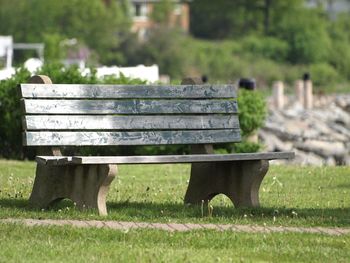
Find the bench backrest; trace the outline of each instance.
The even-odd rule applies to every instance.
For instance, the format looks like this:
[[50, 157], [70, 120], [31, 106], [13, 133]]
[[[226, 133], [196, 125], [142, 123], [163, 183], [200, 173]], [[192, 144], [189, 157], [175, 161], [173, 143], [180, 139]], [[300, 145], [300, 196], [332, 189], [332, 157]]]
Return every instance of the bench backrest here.
[[182, 144], [199, 144], [237, 142], [241, 141], [237, 109], [236, 92], [233, 85], [159, 85], [85, 85], [63, 84], [21, 84], [20, 88], [24, 113], [23, 120], [23, 130], [24, 146], [78, 146], [139, 145]]

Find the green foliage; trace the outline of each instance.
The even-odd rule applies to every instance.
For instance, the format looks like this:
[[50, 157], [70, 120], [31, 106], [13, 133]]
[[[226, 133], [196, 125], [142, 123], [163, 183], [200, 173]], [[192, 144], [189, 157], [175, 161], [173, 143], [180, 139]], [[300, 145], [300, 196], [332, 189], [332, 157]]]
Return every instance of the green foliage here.
[[219, 0], [214, 1], [210, 0], [202, 0], [200, 1], [191, 1], [190, 7], [191, 9], [191, 21], [196, 21], [195, 23], [191, 23], [191, 32], [197, 37], [209, 39], [218, 39], [237, 38], [244, 35], [256, 33], [261, 34], [268, 34], [275, 29], [276, 25], [278, 25], [285, 15], [293, 12], [296, 8], [303, 7], [305, 1], [301, 0], [280, 0], [276, 1], [256, 0], [235, 1]]
[[312, 79], [315, 86], [327, 87], [327, 85], [331, 85], [337, 83], [335, 82], [339, 81], [340, 77], [338, 73], [333, 67], [326, 63], [320, 63], [316, 64], [311, 64], [310, 69]]
[[127, 3], [125, 0], [117, 1], [110, 1], [107, 5], [105, 1], [97, 0], [91, 0], [87, 1], [81, 0], [64, 0], [58, 1], [36, 0], [27, 1], [17, 0], [10, 1], [6, 0], [0, 0], [0, 34], [13, 35], [16, 42], [45, 42], [48, 46], [48, 54], [50, 59], [58, 53], [58, 43], [53, 43], [64, 38], [76, 38], [80, 42], [87, 44], [90, 48], [97, 51], [103, 63], [113, 62], [121, 56], [115, 52], [110, 52], [112, 48], [115, 48], [119, 42], [120, 34], [129, 30], [129, 19], [127, 15]]
[[39, 70], [38, 74], [42, 75], [46, 75], [49, 76], [53, 83], [59, 84], [63, 83], [78, 84], [86, 84], [90, 83], [95, 85], [98, 81], [94, 73], [90, 75], [86, 76], [82, 76], [77, 66], [73, 66], [66, 68], [61, 64], [59, 63], [53, 63], [51, 64], [45, 64], [42, 69]]
[[45, 44], [45, 52], [44, 56], [46, 61], [48, 61], [52, 63], [54, 62], [56, 63], [65, 57], [66, 53], [63, 48], [60, 44], [64, 39], [64, 36], [61, 35], [57, 33], [53, 33], [53, 34], [48, 33], [43, 35], [43, 41]]
[[288, 60], [293, 63], [311, 63], [320, 62], [327, 58], [331, 42], [326, 29], [326, 23], [315, 10], [308, 10], [300, 9], [295, 13], [290, 12], [286, 15], [279, 24], [274, 32], [275, 35], [280, 38], [289, 43]]
[[168, 74], [172, 77], [181, 79], [185, 75], [186, 69], [183, 65], [186, 63], [187, 57], [188, 55], [184, 49], [187, 39], [183, 33], [175, 29], [170, 29], [164, 26], [160, 26], [149, 32], [148, 41], [140, 42], [133, 36], [129, 37], [122, 45], [120, 51], [124, 54], [126, 59], [125, 64], [132, 65], [144, 64], [149, 65], [158, 64], [161, 74]]
[[239, 118], [241, 131], [242, 141], [241, 143], [227, 144], [224, 148], [229, 152], [243, 153], [256, 152], [261, 149], [261, 145], [257, 143], [249, 141], [249, 136], [253, 135], [264, 123], [266, 116], [267, 112], [265, 99], [261, 93], [257, 91], [252, 91], [241, 89], [240, 88], [238, 96], [238, 100]]
[[272, 37], [264, 37], [260, 36], [260, 37], [253, 35], [242, 39], [241, 43], [243, 51], [253, 56], [257, 56], [266, 58], [281, 62], [286, 60], [288, 53], [288, 43], [280, 39]]
[[153, 21], [159, 24], [164, 25], [168, 25], [170, 15], [174, 9], [174, 3], [170, 0], [161, 0], [159, 3], [155, 4], [153, 8], [151, 17]]
[[23, 69], [19, 69], [13, 77], [7, 80], [0, 81], [0, 155], [4, 157], [14, 157], [19, 158], [23, 157], [22, 151], [21, 128], [21, 116], [20, 103], [17, 86], [20, 83], [24, 83], [30, 78], [30, 74], [27, 70]]
[[233, 145], [233, 151], [236, 153], [248, 153], [257, 152], [262, 148], [260, 144], [252, 142], [244, 141], [243, 142], [237, 143]]
[[350, 47], [349, 42], [343, 41], [338, 41], [334, 40], [333, 43], [332, 48], [330, 52], [329, 58], [329, 62], [335, 69], [338, 73], [342, 75], [344, 79], [350, 80]]
[[246, 137], [252, 134], [260, 128], [264, 123], [267, 113], [265, 100], [263, 96], [260, 92], [256, 91], [254, 92], [242, 89], [239, 92], [238, 101], [239, 113], [239, 117], [240, 125], [243, 137]]

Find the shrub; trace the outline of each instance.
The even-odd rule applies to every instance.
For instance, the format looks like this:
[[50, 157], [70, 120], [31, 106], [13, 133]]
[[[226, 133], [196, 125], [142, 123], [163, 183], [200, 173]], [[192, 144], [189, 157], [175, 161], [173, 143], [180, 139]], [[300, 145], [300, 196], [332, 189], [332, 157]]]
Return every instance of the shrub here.
[[241, 89], [239, 92], [238, 100], [239, 114], [240, 127], [242, 132], [242, 136], [245, 138], [250, 135], [257, 131], [264, 123], [267, 113], [265, 100], [263, 96], [260, 92], [256, 91], [252, 92], [247, 90]]
[[287, 58], [288, 52], [288, 43], [280, 39], [272, 37], [266, 37], [250, 36], [245, 38], [241, 41], [242, 47], [244, 52], [246, 52], [251, 55], [256, 56], [262, 57], [270, 59], [277, 61], [283, 61]]
[[25, 83], [29, 79], [30, 75], [28, 71], [24, 69], [19, 69], [16, 73], [11, 79], [5, 80], [0, 81], [0, 155], [7, 158], [22, 158], [23, 156], [22, 152], [21, 119], [20, 103], [17, 86], [20, 83]]
[[333, 84], [340, 80], [341, 78], [338, 73], [333, 67], [326, 63], [316, 63], [318, 64], [313, 64], [310, 66], [310, 70], [312, 79], [315, 86], [327, 87], [327, 85]]
[[265, 99], [261, 93], [257, 91], [240, 90], [238, 98], [239, 116], [241, 132], [242, 139], [243, 139], [241, 143], [237, 143], [232, 145], [232, 151], [237, 153], [252, 152], [258, 152], [261, 148], [261, 144], [248, 141], [248, 137], [258, 131], [257, 130], [263, 126], [266, 116], [267, 112]]
[[275, 33], [274, 31], [275, 36], [285, 41], [289, 44], [288, 61], [295, 63], [315, 63], [320, 62], [327, 58], [329, 53], [331, 42], [328, 33], [326, 29], [325, 22], [317, 12], [313, 10], [299, 9], [296, 17], [295, 11], [285, 15], [280, 24], [276, 26]]
[[349, 43], [345, 41], [334, 41], [333, 43], [333, 47], [330, 52], [329, 58], [329, 62], [342, 76], [348, 80], [350, 80], [350, 50]]

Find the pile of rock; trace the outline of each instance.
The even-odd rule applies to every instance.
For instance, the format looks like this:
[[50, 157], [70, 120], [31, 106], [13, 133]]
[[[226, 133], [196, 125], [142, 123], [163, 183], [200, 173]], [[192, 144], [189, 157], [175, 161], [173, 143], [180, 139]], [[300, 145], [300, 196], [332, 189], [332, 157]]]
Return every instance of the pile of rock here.
[[271, 151], [295, 151], [296, 157], [292, 162], [305, 165], [350, 165], [350, 95], [339, 95], [335, 96], [326, 96], [314, 97], [314, 105], [313, 109], [306, 110], [292, 97], [288, 98], [289, 103], [285, 106], [283, 110], [269, 109], [269, 115], [264, 126], [259, 132], [259, 137], [262, 143], [266, 145], [266, 150]]

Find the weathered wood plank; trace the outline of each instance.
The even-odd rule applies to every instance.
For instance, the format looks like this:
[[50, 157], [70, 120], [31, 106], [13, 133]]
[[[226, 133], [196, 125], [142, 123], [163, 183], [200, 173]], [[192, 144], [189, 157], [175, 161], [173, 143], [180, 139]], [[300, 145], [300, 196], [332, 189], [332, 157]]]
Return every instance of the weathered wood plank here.
[[24, 146], [90, 146], [127, 145], [150, 145], [173, 144], [191, 144], [214, 143], [237, 142], [241, 140], [239, 129], [226, 129], [224, 130], [196, 130], [174, 131], [150, 131], [144, 132], [140, 131], [130, 132], [35, 132], [37, 131], [23, 133], [24, 141]]
[[134, 130], [149, 130], [188, 129], [226, 129], [239, 128], [238, 115], [192, 115], [182, 116], [174, 115], [152, 116], [115, 116], [77, 115], [64, 116], [50, 115], [28, 115], [24, 117], [24, 130]]
[[211, 114], [218, 113], [237, 113], [237, 102], [233, 100], [150, 100], [56, 100], [26, 99], [22, 101], [24, 104], [24, 109], [27, 114], [203, 114], [207, 113]]
[[168, 155], [146, 156], [77, 156], [65, 157], [64, 161], [59, 162], [51, 156], [39, 156], [36, 158], [37, 162], [52, 165], [77, 164], [150, 164], [173, 163], [192, 163], [215, 162], [242, 161], [261, 160], [290, 159], [295, 157], [294, 152], [267, 152], [263, 153], [253, 153], [231, 154], [202, 154], [180, 155]]
[[40, 84], [21, 84], [20, 88], [22, 97], [27, 98], [107, 98], [185, 98], [231, 98], [236, 97], [236, 91], [234, 85], [153, 85], [104, 85], [60, 84], [50, 84], [46, 85]]

